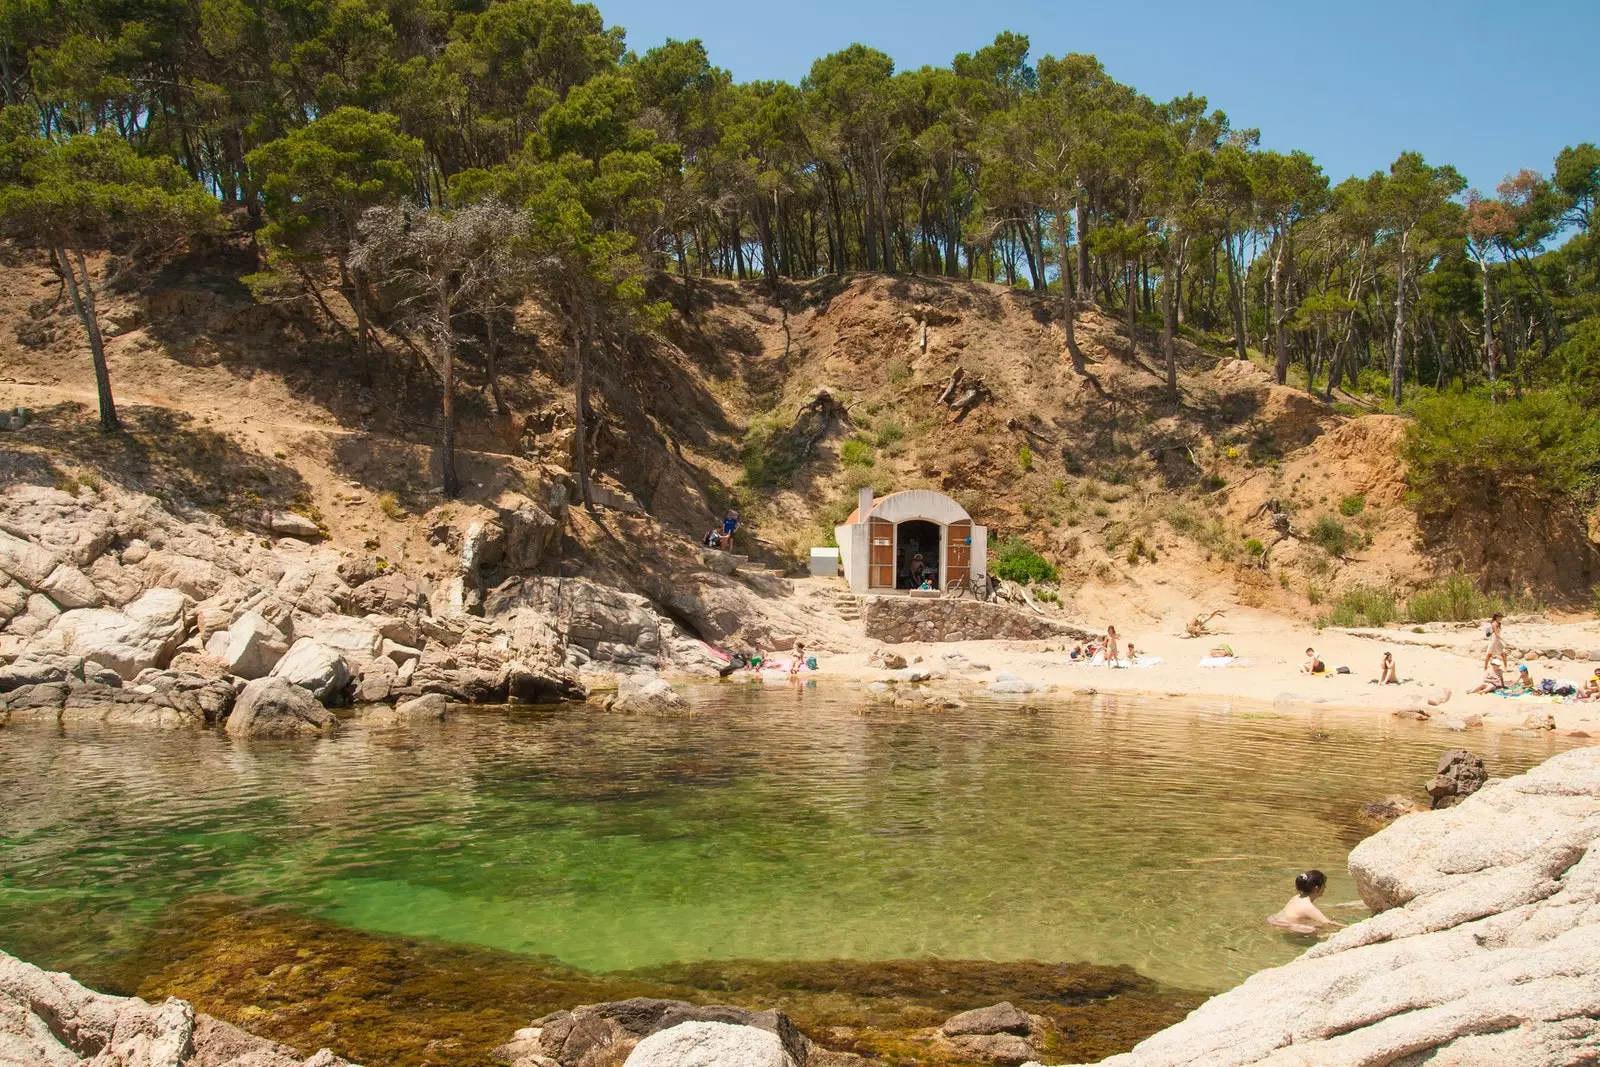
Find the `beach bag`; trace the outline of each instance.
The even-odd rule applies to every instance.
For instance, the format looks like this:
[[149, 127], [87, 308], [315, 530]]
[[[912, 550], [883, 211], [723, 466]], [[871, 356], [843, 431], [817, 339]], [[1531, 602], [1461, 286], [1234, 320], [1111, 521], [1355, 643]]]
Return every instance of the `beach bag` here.
[[805, 665], [811, 670], [818, 670], [817, 658], [813, 656], [808, 656], [805, 661]]

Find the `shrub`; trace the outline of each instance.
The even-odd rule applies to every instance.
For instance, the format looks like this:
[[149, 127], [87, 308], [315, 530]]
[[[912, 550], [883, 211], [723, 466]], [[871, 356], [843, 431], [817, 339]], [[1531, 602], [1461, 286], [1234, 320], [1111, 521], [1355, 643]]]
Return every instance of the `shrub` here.
[[1018, 450], [1018, 465], [1021, 470], [1025, 472], [1032, 470], [1033, 462], [1033, 455], [1030, 448], [1025, 444]]
[[786, 484], [800, 465], [790, 428], [769, 417], [753, 419], [747, 429], [743, 444], [742, 457], [745, 485], [755, 488], [773, 488]]
[[1358, 539], [1337, 519], [1330, 515], [1319, 518], [1310, 531], [1310, 539], [1331, 556], [1344, 557]]
[[841, 460], [845, 466], [868, 467], [872, 466], [874, 462], [874, 455], [872, 446], [865, 440], [858, 438], [851, 438], [842, 445], [840, 452]]
[[1361, 494], [1352, 494], [1342, 498], [1339, 503], [1339, 512], [1346, 517], [1353, 517], [1361, 513], [1366, 508], [1366, 497]]
[[877, 443], [879, 447], [889, 448], [902, 439], [904, 432], [900, 422], [892, 419], [886, 421], [879, 429], [877, 433]]
[[911, 377], [911, 368], [909, 362], [902, 357], [896, 357], [889, 360], [887, 370], [889, 381], [897, 384], [907, 380]]
[[379, 494], [378, 503], [380, 509], [386, 517], [393, 521], [401, 521], [406, 517], [406, 513], [400, 505], [396, 494], [391, 491], [386, 491]]
[[1253, 558], [1258, 559], [1265, 554], [1265, 546], [1261, 540], [1252, 537], [1245, 540], [1245, 546], [1247, 553]]
[[1001, 541], [996, 545], [993, 559], [990, 565], [991, 572], [996, 578], [1023, 583], [1056, 581], [1057, 569], [1036, 552], [1031, 545], [1019, 538], [1011, 537]]
[[1446, 621], [1453, 622], [1471, 621], [1511, 609], [1511, 605], [1503, 598], [1483, 593], [1471, 578], [1458, 573], [1453, 574], [1414, 593], [1407, 601], [1406, 616], [1411, 622], [1422, 623]]
[[1398, 614], [1396, 600], [1392, 592], [1367, 585], [1357, 585], [1345, 590], [1334, 603], [1327, 619], [1328, 624], [1341, 627], [1383, 627], [1394, 621]]
[[1034, 598], [1040, 602], [1051, 603], [1060, 603], [1061, 599], [1058, 593], [1052, 589], [1045, 588], [1037, 590], [1033, 593]]
[[1572, 493], [1600, 467], [1600, 421], [1565, 397], [1551, 393], [1531, 393], [1496, 403], [1481, 394], [1452, 392], [1425, 397], [1415, 403], [1416, 422], [1409, 429], [1402, 448], [1414, 502], [1422, 515], [1446, 515], [1461, 507], [1481, 506], [1508, 492], [1528, 492], [1548, 500]]

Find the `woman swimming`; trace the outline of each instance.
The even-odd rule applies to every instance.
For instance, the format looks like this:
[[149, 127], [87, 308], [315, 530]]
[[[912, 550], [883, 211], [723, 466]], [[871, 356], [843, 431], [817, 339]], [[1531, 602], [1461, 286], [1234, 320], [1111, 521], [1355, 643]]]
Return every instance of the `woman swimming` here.
[[1298, 875], [1295, 880], [1296, 896], [1290, 899], [1278, 913], [1269, 918], [1269, 924], [1296, 934], [1316, 934], [1330, 928], [1339, 927], [1345, 925], [1330, 919], [1317, 908], [1314, 901], [1322, 895], [1326, 886], [1326, 878], [1323, 872], [1313, 869]]

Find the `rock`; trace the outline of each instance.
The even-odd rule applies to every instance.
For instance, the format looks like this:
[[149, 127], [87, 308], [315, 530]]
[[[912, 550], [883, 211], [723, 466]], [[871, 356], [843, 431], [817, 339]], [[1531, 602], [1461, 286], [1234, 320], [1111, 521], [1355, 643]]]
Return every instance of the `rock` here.
[[1452, 690], [1448, 687], [1440, 686], [1434, 688], [1427, 693], [1425, 699], [1428, 705], [1434, 707], [1441, 706], [1449, 701], [1452, 696]]
[[412, 721], [442, 721], [446, 718], [447, 706], [446, 698], [437, 694], [428, 694], [398, 704], [394, 710], [399, 718]]
[[1526, 716], [1522, 724], [1523, 728], [1533, 730], [1554, 730], [1556, 726], [1555, 718], [1551, 712], [1545, 711], [1535, 711]]
[[1435, 808], [1447, 807], [1477, 791], [1487, 779], [1487, 770], [1481, 758], [1464, 749], [1450, 749], [1441, 755], [1436, 776], [1427, 787]]
[[352, 609], [363, 613], [395, 617], [407, 617], [415, 613], [428, 610], [428, 599], [420, 583], [398, 572], [390, 572], [365, 582], [349, 593], [349, 604]]
[[0, 667], [0, 694], [23, 687], [42, 684], [63, 683], [73, 678], [80, 681], [85, 680], [85, 661], [80, 656], [46, 652], [30, 652], [19, 658], [8, 666]]
[[1031, 1031], [1032, 1025], [1028, 1016], [1009, 1002], [1002, 1002], [991, 1006], [965, 1011], [947, 1019], [940, 1028], [946, 1036], [974, 1035], [989, 1035], [1005, 1033], [1027, 1036]]
[[357, 680], [355, 699], [363, 703], [373, 703], [388, 699], [397, 684], [399, 669], [393, 660], [384, 657], [380, 657], [371, 661], [360, 673]]
[[340, 698], [351, 679], [349, 667], [344, 658], [336, 651], [320, 644], [312, 638], [299, 638], [270, 671], [271, 677], [282, 679], [311, 692], [319, 700], [326, 704], [334, 703]]
[[337, 721], [333, 715], [320, 705], [308, 690], [281, 677], [268, 677], [250, 681], [240, 693], [226, 722], [226, 732], [233, 737], [286, 737], [316, 735], [336, 729]]
[[296, 1067], [352, 1067], [326, 1049], [303, 1061], [292, 1049], [253, 1035], [196, 1011], [188, 1002], [173, 997], [156, 1005], [139, 998], [109, 996], [89, 990], [62, 973], [44, 971], [0, 952], [0, 1063], [20, 1067]]
[[583, 699], [584, 689], [563, 666], [550, 664], [536, 665], [520, 659], [508, 665], [506, 677], [508, 697], [521, 704], [550, 704], [569, 699]]
[[886, 670], [897, 671], [905, 669], [907, 665], [906, 659], [900, 654], [881, 649], [873, 654], [869, 661], [872, 665]]
[[1037, 1053], [1032, 1043], [1023, 1037], [1008, 1033], [955, 1037], [950, 1041], [962, 1055], [998, 1064], [1019, 1065], [1035, 1060]]
[[280, 630], [255, 611], [248, 611], [242, 615], [226, 630], [214, 634], [206, 646], [207, 654], [215, 656], [225, 664], [229, 673], [250, 680], [268, 676], [287, 652], [289, 647]]
[[625, 1067], [799, 1067], [788, 1055], [776, 1035], [754, 1027], [715, 1022], [686, 1022], [643, 1038], [625, 1060]]
[[606, 709], [632, 714], [637, 713], [660, 714], [687, 712], [691, 709], [689, 703], [669, 683], [659, 678], [652, 678], [641, 682], [627, 677], [619, 685], [618, 692], [605, 702]]
[[1584, 747], [1561, 753], [1523, 775], [1485, 786], [1453, 808], [1399, 820], [1356, 845], [1348, 860], [1360, 897], [1379, 913], [1338, 932], [1285, 965], [1260, 972], [1129, 1051], [1101, 1062], [1103, 1067], [1216, 1067], [1381, 1064], [1480, 1067], [1544, 1067], [1592, 1062], [1600, 1033], [1600, 749]]
[[66, 652], [96, 661], [116, 671], [124, 680], [130, 680], [144, 668], [165, 666], [187, 633], [186, 597], [175, 589], [150, 589], [120, 610], [105, 608], [78, 609], [64, 613], [51, 624], [49, 633]]
[[1429, 719], [1430, 715], [1426, 710], [1416, 707], [1411, 707], [1396, 710], [1392, 713], [1394, 717], [1401, 718], [1411, 719], [1420, 721]]
[[1429, 810], [1409, 797], [1395, 793], [1381, 801], [1365, 803], [1360, 810], [1360, 814], [1365, 818], [1388, 823], [1404, 815]]
[[1029, 682], [1015, 676], [1007, 677], [1011, 672], [1001, 671], [995, 680], [986, 687], [986, 691], [992, 694], [1023, 694], [1048, 692], [1049, 684]]
[[296, 626], [296, 637], [310, 637], [320, 645], [339, 654], [353, 670], [358, 671], [379, 656], [384, 638], [379, 628], [368, 619], [337, 615], [326, 615]]
[[55, 568], [39, 587], [39, 591], [47, 596], [63, 609], [87, 608], [101, 606], [104, 598], [91, 580], [81, 571], [69, 564], [63, 563]]
[[55, 553], [4, 531], [0, 531], [0, 571], [29, 589], [38, 589], [61, 562]]
[[128, 565], [135, 565], [144, 561], [151, 552], [150, 545], [141, 539], [134, 539], [123, 548], [120, 554], [122, 563]]
[[385, 637], [380, 647], [380, 654], [394, 662], [397, 666], [405, 663], [409, 660], [417, 660], [421, 658], [422, 653], [420, 649], [411, 646], [400, 644]]
[[322, 531], [316, 522], [305, 516], [289, 511], [278, 511], [270, 514], [265, 521], [266, 526], [273, 534], [305, 540], [313, 540], [322, 538]]

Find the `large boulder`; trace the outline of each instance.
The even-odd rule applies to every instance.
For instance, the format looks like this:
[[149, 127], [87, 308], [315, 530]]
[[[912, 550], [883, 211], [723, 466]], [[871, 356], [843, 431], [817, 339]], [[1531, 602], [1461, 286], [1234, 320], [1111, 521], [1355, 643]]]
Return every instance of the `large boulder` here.
[[229, 1024], [195, 1012], [190, 1003], [173, 997], [156, 1005], [139, 998], [109, 996], [89, 990], [64, 973], [44, 971], [0, 952], [0, 1063], [9, 1067], [146, 1067], [351, 1067], [347, 1062], [325, 1049], [305, 1060], [288, 1047], [249, 1034]]
[[8, 576], [29, 589], [38, 589], [61, 562], [55, 553], [0, 529], [0, 572]]
[[781, 1042], [775, 1034], [754, 1027], [716, 1022], [686, 1022], [643, 1038], [628, 1056], [624, 1067], [798, 1067], [785, 1051]]
[[244, 613], [225, 630], [214, 633], [206, 645], [207, 653], [223, 661], [231, 674], [250, 680], [267, 676], [288, 651], [288, 644], [279, 628], [269, 622], [258, 612], [252, 610]]
[[39, 590], [63, 609], [89, 608], [100, 606], [105, 598], [87, 575], [71, 564], [63, 563], [55, 568], [39, 586]]
[[378, 625], [369, 619], [338, 615], [328, 615], [304, 622], [296, 627], [296, 637], [311, 637], [320, 645], [339, 654], [353, 670], [358, 672], [380, 654], [384, 636]]
[[1027, 1036], [1031, 1032], [1032, 1023], [1028, 1015], [1009, 1002], [1001, 1002], [991, 1006], [962, 1012], [946, 1020], [941, 1028], [946, 1036], [976, 1035], [991, 1035], [1005, 1033]]
[[238, 696], [226, 723], [226, 732], [233, 737], [287, 737], [316, 735], [336, 730], [337, 719], [319, 703], [308, 690], [281, 677], [267, 677], [249, 682]]
[[114, 670], [125, 680], [130, 680], [145, 668], [165, 666], [187, 634], [186, 596], [177, 589], [150, 589], [120, 610], [107, 608], [79, 609], [62, 613], [51, 625], [49, 634], [62, 651], [96, 661]]
[[324, 704], [332, 704], [338, 701], [351, 680], [349, 665], [340, 653], [311, 638], [299, 638], [269, 672], [271, 677], [278, 678], [309, 691]]
[[82, 657], [68, 654], [44, 652], [29, 652], [8, 665], [0, 668], [0, 694], [23, 687], [42, 684], [64, 683], [73, 679], [84, 680], [85, 662]]
[[368, 726], [404, 726], [436, 724], [445, 720], [447, 712], [447, 699], [440, 694], [426, 694], [420, 697], [401, 702], [392, 707], [377, 707], [368, 712], [361, 721]]
[[[641, 997], [551, 1013], [535, 1023], [537, 1030], [519, 1031], [520, 1063], [543, 1065], [552, 1061], [560, 1067], [587, 1067], [591, 1064], [618, 1064], [642, 1039], [689, 1024], [712, 1024], [737, 1030], [752, 1029], [765, 1034], [770, 1040], [748, 1038], [768, 1054], [775, 1046], [779, 1058], [685, 1061], [721, 1064], [726, 1063], [747, 1067], [770, 1063], [793, 1067], [807, 1063], [812, 1051], [812, 1045], [783, 1012], [752, 1010], [723, 1005], [696, 1005], [681, 1001]], [[678, 1047], [676, 1042], [663, 1042], [668, 1047]], [[721, 1045], [702, 1045], [708, 1051]]]

